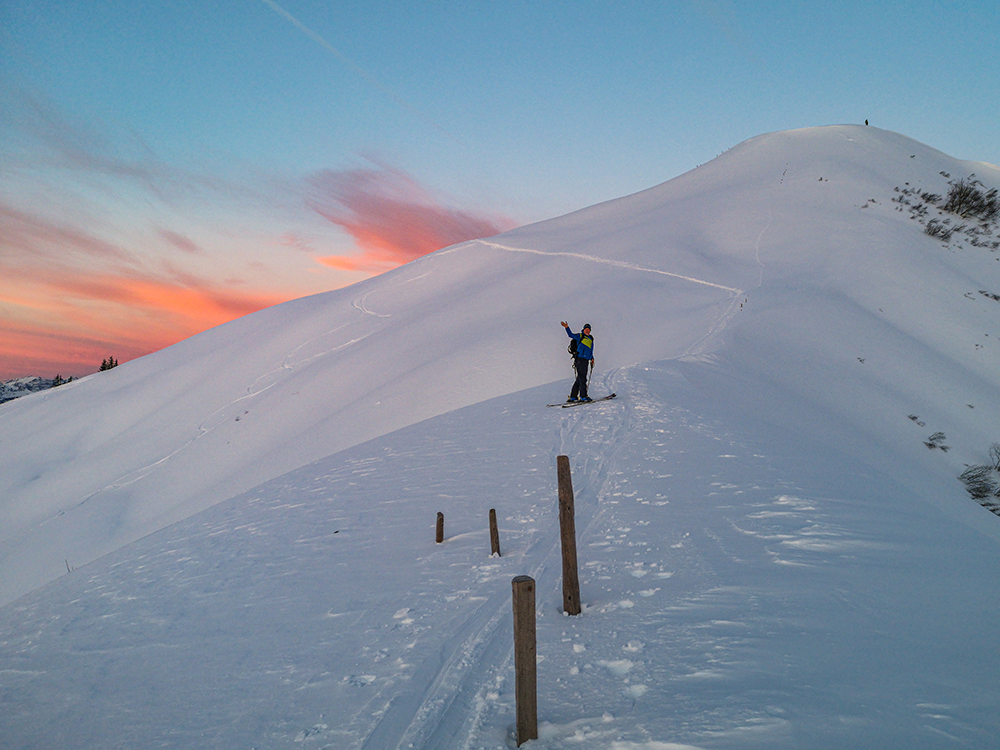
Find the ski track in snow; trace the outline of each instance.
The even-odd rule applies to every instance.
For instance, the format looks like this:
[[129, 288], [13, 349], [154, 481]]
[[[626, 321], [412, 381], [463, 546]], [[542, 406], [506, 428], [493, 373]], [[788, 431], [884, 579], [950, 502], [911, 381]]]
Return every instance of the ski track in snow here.
[[375, 292], [369, 292], [352, 301], [352, 306], [360, 312], [366, 315], [373, 316], [377, 318], [384, 319], [392, 316], [388, 314], [380, 314], [368, 309], [365, 304], [366, 299]]
[[[718, 317], [701, 338], [692, 344], [681, 354], [681, 358], [697, 357], [713, 348], [712, 344], [729, 323], [741, 310], [739, 299], [745, 294], [744, 290], [689, 276], [659, 269], [649, 268], [624, 261], [614, 260], [586, 254], [569, 252], [552, 252], [511, 246], [482, 239], [477, 239], [440, 252], [439, 254], [446, 254], [466, 249], [475, 244], [483, 245], [508, 252], [532, 254], [536, 255], [573, 258], [640, 273], [656, 274], [722, 290], [730, 294], [730, 303], [727, 309]], [[759, 245], [761, 237], [770, 225], [770, 217], [768, 223], [757, 239], [756, 258], [763, 272], [763, 265], [759, 259]]]
[[[905, 668], [893, 691], [882, 690], [912, 650], [911, 631], [932, 628], [947, 604], [888, 615], [857, 580], [883, 557], [882, 570], [939, 570], [928, 542], [906, 543], [925, 523], [868, 501], [805, 493], [786, 479], [782, 465], [705, 413], [679, 373], [668, 364], [611, 371], [594, 388], [618, 391], [619, 399], [578, 410], [546, 410], [554, 384], [450, 413], [305, 467], [131, 545], [0, 611], [1, 670], [12, 704], [0, 732], [15, 715], [36, 734], [36, 747], [69, 722], [80, 727], [78, 744], [61, 737], [60, 748], [173, 739], [176, 748], [300, 747], [306, 750], [499, 750], [510, 746], [514, 713], [511, 654], [510, 579], [526, 572], [537, 580], [540, 747], [555, 750], [647, 750], [660, 747], [779, 748], [859, 746], [874, 727], [888, 727], [910, 747], [940, 731], [976, 748], [1000, 725], [969, 696], [983, 687], [977, 673], [941, 686], [937, 681], [908, 683]], [[554, 456], [572, 457], [583, 614], [563, 616]], [[488, 507], [498, 508], [503, 557], [489, 557], [485, 519]], [[435, 510], [446, 512], [446, 543], [432, 543]], [[44, 602], [57, 601], [64, 581], [73, 597], [55, 616]], [[902, 575], [884, 585], [913, 587], [917, 602], [921, 582]], [[838, 675], [817, 688], [817, 675]], [[834, 464], [830, 476], [852, 476]]]
[[[301, 343], [288, 353], [279, 367], [258, 377], [246, 387], [243, 395], [220, 407], [198, 426], [197, 433], [173, 451], [153, 462], [119, 477], [107, 485], [91, 493], [77, 502], [77, 506], [81, 506], [102, 493], [124, 488], [148, 476], [159, 467], [187, 450], [222, 425], [240, 417], [239, 410], [245, 404], [280, 383], [297, 369], [359, 343], [374, 333], [374, 329], [347, 341], [311, 353], [303, 357], [297, 356], [301, 352], [344, 329], [348, 325], [340, 325]], [[363, 314], [383, 318], [391, 317], [367, 310], [363, 304], [364, 296], [351, 303], [353, 307]], [[63, 514], [57, 513], [38, 525], [42, 526]]]
[[[469, 748], [476, 744], [483, 716], [490, 704], [489, 695], [504, 683], [513, 663], [509, 629], [500, 626], [510, 617], [510, 591], [502, 585], [440, 646], [440, 650], [419, 667], [409, 681], [406, 694], [394, 696], [381, 712], [381, 718], [361, 746], [362, 750], [381, 750], [385, 748]], [[561, 570], [561, 551], [557, 535], [535, 536], [521, 555], [521, 567], [538, 582], [537, 595], [540, 601], [561, 599], [560, 582], [547, 572]], [[583, 420], [567, 415], [560, 419], [557, 432], [558, 448], [550, 451], [551, 461], [562, 452], [573, 452]], [[576, 480], [583, 489], [602, 480], [604, 459], [600, 454], [587, 468], [587, 476]], [[578, 529], [585, 529], [593, 515], [593, 506], [584, 505], [577, 508]], [[614, 424], [608, 428], [614, 442], [623, 420], [612, 417]], [[491, 677], [484, 683], [483, 674]]]
[[[532, 545], [520, 565], [536, 578], [540, 612], [540, 672], [544, 674], [555, 641], [570, 645], [581, 662], [556, 679], [555, 693], [569, 691], [546, 710], [540, 695], [544, 747], [602, 747], [641, 748], [680, 738], [689, 743], [728, 737], [725, 747], [796, 747], [787, 710], [760, 703], [755, 696], [789, 679], [791, 664], [782, 664], [760, 644], [784, 628], [777, 613], [796, 608], [762, 586], [732, 586], [733, 568], [773, 567], [800, 576], [842, 560], [881, 553], [888, 547], [826, 517], [818, 502], [800, 497], [776, 475], [763, 487], [723, 468], [728, 462], [738, 465], [747, 448], [710, 421], [660, 400], [629, 372], [608, 374], [604, 383], [633, 395], [623, 409], [611, 405], [583, 414], [561, 414], [551, 457], [565, 452], [575, 457], [574, 476], [585, 613], [559, 624], [559, 544]], [[509, 596], [505, 586], [441, 650], [453, 655], [436, 661], [413, 687], [421, 697], [420, 708], [395, 715], [413, 717], [410, 724], [400, 721], [391, 735], [373, 732], [364, 748], [485, 747], [488, 727], [504, 723], [498, 708], [512, 709], [508, 701], [487, 699], [491, 692], [503, 696], [513, 689], [502, 673], [510, 670], [509, 633], [498, 627], [496, 618], [508, 616]], [[699, 438], [704, 445], [694, 465], [711, 465], [703, 451], [715, 444], [719, 475], [694, 479], [705, 499], [715, 498], [723, 512], [722, 527], [668, 529], [622, 505], [637, 503], [651, 509], [685, 501], [661, 492], [649, 499], [623, 468], [636, 465], [635, 450], [646, 455], [645, 466], [670, 465]], [[718, 694], [719, 713], [697, 709], [679, 722], [665, 720], [658, 736], [647, 727], [626, 728], [620, 718], [639, 701], [660, 700], [665, 705], [693, 686], [694, 694]], [[983, 731], [946, 712], [935, 716], [967, 739], [983, 736]], [[752, 624], [744, 615], [771, 608], [775, 618]], [[453, 654], [490, 654], [477, 665], [456, 660]], [[649, 634], [672, 622], [666, 642], [652, 643]], [[601, 716], [600, 720], [558, 719], [568, 713]], [[443, 701], [438, 691], [454, 683], [463, 685]], [[675, 590], [671, 602], [657, 606], [664, 589]], [[747, 694], [737, 699], [728, 687], [736, 681]], [[599, 621], [614, 618], [611, 634]], [[916, 721], [926, 721], [927, 711], [919, 711]], [[511, 727], [507, 725], [506, 742], [511, 745]]]
[[[79, 500], [76, 505], [81, 506], [102, 493], [124, 488], [148, 476], [159, 467], [171, 460], [211, 433], [221, 425], [239, 417], [233, 407], [242, 407], [244, 403], [262, 394], [287, 378], [295, 369], [324, 358], [360, 343], [376, 332], [377, 328], [373, 328], [362, 335], [340, 342], [333, 346], [315, 351], [303, 357], [297, 355], [342, 330], [351, 324], [340, 325], [302, 342], [288, 353], [279, 367], [258, 377], [247, 386], [243, 395], [220, 407], [198, 426], [197, 433], [170, 453], [163, 456], [156, 461], [123, 475]], [[391, 318], [391, 314], [374, 312], [366, 306], [365, 301], [373, 292], [369, 292], [351, 301], [351, 306], [363, 315], [381, 319]], [[425, 274], [410, 278], [404, 278], [400, 283], [405, 284], [424, 278]], [[38, 525], [42, 526], [63, 514], [57, 513]]]
[[705, 335], [686, 348], [679, 358], [682, 359], [695, 358], [714, 349], [713, 343], [716, 339], [728, 325], [741, 311], [740, 295], [732, 295], [729, 306], [712, 324]]
[[763, 286], [763, 277], [765, 266], [760, 257], [761, 245], [761, 240], [765, 234], [770, 229], [772, 222], [772, 212], [769, 208], [768, 213], [768, 219], [766, 225], [762, 228], [755, 241], [755, 260], [760, 269], [757, 287]]
[[568, 257], [611, 266], [622, 269], [644, 273], [657, 274], [723, 290], [736, 295], [743, 294], [742, 290], [701, 279], [659, 269], [649, 268], [624, 261], [609, 259], [587, 254], [568, 252], [553, 252], [512, 246], [481, 239], [476, 239], [438, 253], [446, 254], [466, 249], [474, 244], [479, 244], [505, 251], [555, 257]]

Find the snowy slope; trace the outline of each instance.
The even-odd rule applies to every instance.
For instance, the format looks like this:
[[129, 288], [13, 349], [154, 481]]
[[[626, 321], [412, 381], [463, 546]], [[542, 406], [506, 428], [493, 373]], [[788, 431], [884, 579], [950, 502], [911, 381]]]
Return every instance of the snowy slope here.
[[[0, 525], [4, 530], [0, 600], [7, 600], [65, 572], [65, 561], [78, 566], [152, 531], [310, 461], [455, 408], [566, 376], [565, 335], [557, 323], [566, 316], [616, 332], [601, 349], [602, 368], [654, 357], [680, 356], [705, 336], [721, 314], [732, 307], [737, 292], [719, 285], [604, 261], [516, 252], [485, 243], [466, 243], [347, 289], [292, 302], [229, 323], [155, 354], [32, 399], [23, 399], [1, 410]], [[653, 319], [629, 331], [626, 323], [649, 317]]]
[[[594, 324], [602, 369], [662, 358], [717, 355], [726, 358], [725, 372], [754, 373], [780, 389], [798, 393], [831, 419], [830, 432], [861, 430], [865, 451], [909, 440], [915, 453], [923, 450], [911, 423], [894, 419], [918, 410], [929, 428], [968, 442], [945, 463], [953, 473], [971, 454], [986, 455], [997, 419], [995, 392], [1000, 350], [988, 334], [999, 305], [975, 293], [995, 275], [996, 254], [980, 249], [946, 250], [892, 203], [895, 188], [910, 183], [944, 193], [947, 173], [1000, 183], [994, 167], [960, 162], [898, 135], [875, 129], [843, 126], [773, 134], [752, 139], [700, 168], [651, 190], [492, 238], [452, 247], [354, 287], [281, 305], [220, 327], [146, 358], [0, 410], [0, 526], [3, 530], [1, 601], [5, 601], [117, 547], [310, 461], [455, 408], [566, 377], [558, 320]], [[869, 419], [871, 412], [892, 412], [892, 421]], [[798, 411], [777, 418], [797, 420]]]
[[[672, 362], [620, 369], [605, 382], [624, 394], [618, 402], [569, 410], [538, 408], [564, 390], [551, 384], [454, 411], [321, 460], [134, 543], [0, 610], [0, 677], [3, 685], [0, 735], [9, 749], [129, 747], [373, 749], [508, 748], [514, 719], [510, 579], [526, 572], [538, 580], [539, 741], [526, 746], [556, 750], [674, 750], [688, 748], [993, 748], [1000, 728], [999, 658], [988, 640], [997, 619], [997, 544], [863, 463], [778, 430], [741, 420], [698, 394]], [[583, 615], [562, 616], [554, 460], [560, 452], [573, 457]], [[488, 508], [498, 509], [502, 558], [489, 557]], [[446, 514], [446, 544], [433, 544], [435, 512]]]
[[[947, 243], [926, 235], [896, 188], [946, 192], [949, 180], [974, 173], [987, 185], [1000, 185], [1000, 169], [957, 160], [899, 135], [871, 128], [840, 126], [759, 136], [686, 175], [642, 193], [494, 237], [449, 248], [357, 286], [264, 310], [140, 360], [0, 407], [0, 595], [5, 602], [62, 578], [0, 610], [6, 711], [0, 730], [13, 747], [134, 746], [143, 739], [178, 747], [502, 747], [510, 724], [509, 579], [527, 571], [540, 579], [540, 647], [550, 687], [541, 699], [542, 746], [658, 750], [678, 743], [701, 747], [987, 747], [997, 732], [996, 657], [975, 642], [996, 620], [998, 519], [971, 501], [955, 478], [966, 463], [983, 462], [1000, 422], [1000, 311], [997, 254], [957, 236]], [[570, 621], [557, 615], [558, 563], [552, 509], [554, 455], [570, 452], [578, 475], [585, 614]], [[621, 402], [558, 411], [538, 406], [564, 396], [569, 376], [560, 319], [594, 324], [598, 359], [595, 390], [616, 389]], [[501, 514], [505, 557], [486, 558], [482, 517], [495, 504]], [[455, 521], [448, 545], [426, 545], [437, 509]]]

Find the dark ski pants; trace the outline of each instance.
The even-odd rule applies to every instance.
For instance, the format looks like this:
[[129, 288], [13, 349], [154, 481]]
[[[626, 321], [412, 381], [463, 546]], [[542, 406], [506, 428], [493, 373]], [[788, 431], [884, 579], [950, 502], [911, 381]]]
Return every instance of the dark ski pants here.
[[571, 389], [570, 398], [574, 399], [578, 397], [582, 399], [589, 398], [587, 385], [591, 363], [591, 360], [574, 357], [574, 367], [576, 374], [576, 379]]

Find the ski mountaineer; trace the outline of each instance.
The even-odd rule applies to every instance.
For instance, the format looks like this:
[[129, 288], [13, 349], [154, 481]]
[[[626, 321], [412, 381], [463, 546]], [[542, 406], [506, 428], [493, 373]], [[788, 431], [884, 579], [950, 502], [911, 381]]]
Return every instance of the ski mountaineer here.
[[587, 402], [592, 401], [588, 393], [588, 379], [594, 360], [593, 351], [594, 339], [591, 333], [591, 327], [589, 323], [585, 324], [578, 335], [571, 331], [567, 322], [562, 320], [561, 324], [570, 338], [577, 343], [573, 352], [576, 377], [567, 403], [582, 401]]

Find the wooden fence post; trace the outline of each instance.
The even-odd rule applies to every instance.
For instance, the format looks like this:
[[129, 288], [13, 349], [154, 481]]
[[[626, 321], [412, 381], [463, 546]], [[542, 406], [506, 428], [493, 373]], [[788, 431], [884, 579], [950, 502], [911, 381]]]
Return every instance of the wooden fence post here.
[[537, 724], [537, 672], [536, 651], [535, 580], [528, 575], [520, 575], [512, 579], [515, 687], [516, 711], [516, 742], [518, 747], [529, 739], [538, 739]]
[[569, 460], [568, 456], [560, 455], [557, 458], [557, 466], [560, 526], [563, 571], [563, 589], [564, 611], [570, 615], [579, 615], [581, 611], [576, 545], [574, 499]]
[[489, 523], [491, 547], [491, 556], [494, 555], [501, 556], [500, 547], [499, 536], [495, 509], [489, 509]]
[[437, 513], [436, 532], [436, 543], [441, 544], [444, 539], [444, 515], [441, 511]]

